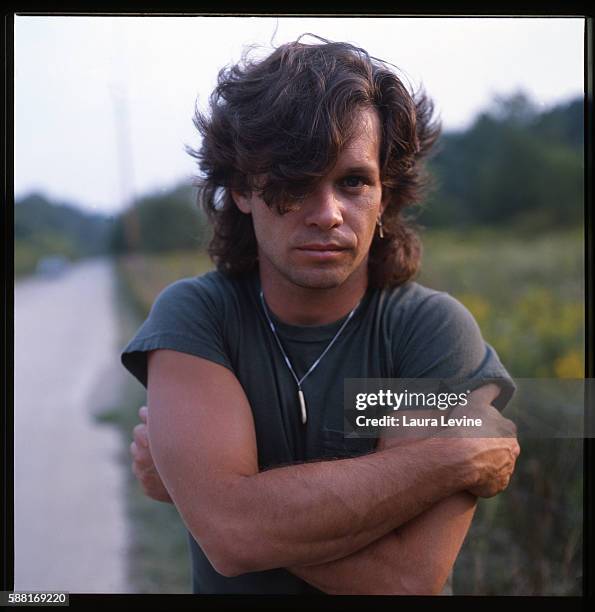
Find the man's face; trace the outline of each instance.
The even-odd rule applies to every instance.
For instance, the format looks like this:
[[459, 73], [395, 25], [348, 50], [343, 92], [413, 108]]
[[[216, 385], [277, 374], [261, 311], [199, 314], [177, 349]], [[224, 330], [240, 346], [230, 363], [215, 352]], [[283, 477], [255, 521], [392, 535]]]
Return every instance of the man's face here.
[[235, 201], [242, 212], [252, 214], [258, 249], [260, 273], [273, 282], [288, 282], [303, 288], [316, 289], [328, 289], [338, 287], [350, 279], [366, 277], [368, 254], [379, 215], [382, 209], [382, 194], [379, 163], [380, 141], [380, 124], [376, 111], [367, 109], [360, 112], [354, 137], [339, 154], [337, 162], [330, 172], [321, 179], [307, 197], [283, 215], [273, 207], [268, 207], [257, 193], [242, 195], [234, 193]]

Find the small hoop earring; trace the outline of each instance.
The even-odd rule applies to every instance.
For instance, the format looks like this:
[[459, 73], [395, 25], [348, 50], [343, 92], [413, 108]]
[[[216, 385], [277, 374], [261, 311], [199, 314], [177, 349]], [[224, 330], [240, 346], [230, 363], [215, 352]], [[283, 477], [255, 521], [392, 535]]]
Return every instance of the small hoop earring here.
[[381, 215], [380, 215], [377, 220], [377, 224], [378, 228], [379, 238], [382, 239], [384, 238], [383, 226], [382, 219]]

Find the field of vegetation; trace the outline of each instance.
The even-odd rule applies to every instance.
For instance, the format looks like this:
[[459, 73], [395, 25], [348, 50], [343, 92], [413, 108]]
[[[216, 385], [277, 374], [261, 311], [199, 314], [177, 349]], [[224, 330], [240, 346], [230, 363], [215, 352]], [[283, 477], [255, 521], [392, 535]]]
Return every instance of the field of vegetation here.
[[[504, 231], [432, 232], [425, 237], [425, 262], [419, 281], [432, 287], [449, 292], [465, 304], [476, 317], [485, 339], [495, 348], [513, 378], [582, 378], [584, 374], [584, 282], [582, 229], [562, 232], [545, 232], [538, 236], [520, 235]], [[513, 480], [506, 494], [480, 502], [476, 517], [455, 568], [454, 589], [457, 594], [496, 595], [500, 594], [547, 595], [580, 594], [582, 566], [582, 439], [520, 439], [522, 451]]]
[[[100, 419], [117, 427], [120, 431], [123, 443], [120, 460], [127, 475], [126, 500], [131, 540], [129, 544], [129, 581], [135, 592], [152, 594], [191, 593], [191, 579], [189, 553], [186, 531], [174, 505], [152, 501], [145, 496], [130, 468], [129, 444], [132, 440], [132, 430], [139, 421], [138, 408], [147, 402], [145, 390], [139, 383], [128, 377], [119, 402], [108, 412], [103, 413]], [[207, 257], [194, 251], [167, 252], [159, 256], [129, 255], [120, 259], [117, 263], [119, 330], [119, 344], [124, 347], [148, 313], [151, 303], [162, 288], [178, 278], [199, 274], [209, 269], [211, 264]]]
[[[583, 236], [580, 230], [551, 231], [537, 236], [520, 235], [511, 231], [476, 230], [461, 232], [438, 230], [424, 232], [425, 256], [419, 282], [452, 294], [466, 305], [476, 317], [486, 340], [494, 347], [513, 376], [532, 378], [581, 378], [583, 374], [584, 314]], [[454, 570], [454, 594], [507, 595], [560, 595], [581, 593], [582, 517], [582, 441], [574, 439], [521, 439], [522, 452], [513, 481], [505, 494], [480, 502], [476, 517]], [[188, 572], [189, 560], [183, 528], [174, 510], [143, 498], [139, 488], [131, 482], [137, 537], [135, 574], [142, 592], [178, 592], [189, 591]], [[177, 278], [199, 274], [212, 267], [205, 255], [194, 250], [152, 255], [130, 254], [119, 259], [121, 285], [138, 323], [145, 317], [157, 293]], [[136, 409], [145, 399], [138, 384], [119, 415], [112, 415], [128, 435], [136, 420]]]

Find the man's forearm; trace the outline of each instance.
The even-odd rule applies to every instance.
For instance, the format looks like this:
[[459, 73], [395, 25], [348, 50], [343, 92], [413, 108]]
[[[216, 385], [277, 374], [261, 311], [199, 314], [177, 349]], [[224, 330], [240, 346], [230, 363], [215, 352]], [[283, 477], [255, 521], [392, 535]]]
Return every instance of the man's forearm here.
[[[319, 564], [289, 567], [287, 569], [310, 584], [329, 594], [436, 594], [441, 592], [448, 575], [452, 568], [469, 527], [476, 505], [476, 498], [465, 492], [460, 492], [439, 502], [413, 519], [359, 550], [340, 559]], [[171, 498], [159, 496], [159, 500], [172, 502]], [[166, 491], [162, 484], [159, 490]]]
[[[445, 581], [455, 561], [470, 524], [476, 504], [476, 498], [465, 492], [460, 492], [439, 502], [418, 516], [361, 549], [342, 558], [324, 563], [290, 567], [288, 570], [317, 588], [329, 594], [432, 594], [441, 592]], [[173, 503], [160, 480], [157, 488], [152, 478], [153, 499]]]
[[442, 499], [469, 487], [473, 479], [459, 450], [465, 446], [454, 441], [434, 438], [356, 458], [295, 465], [270, 470], [221, 484], [218, 499], [219, 525], [225, 525], [225, 531], [213, 532], [198, 525], [195, 536], [209, 548], [209, 538], [224, 538], [234, 565], [231, 574], [282, 567], [324, 563], [345, 557], [363, 548], [428, 509]]
[[476, 504], [476, 498], [465, 492], [460, 492], [440, 502], [396, 530], [392, 531], [358, 551], [343, 558], [322, 564], [286, 568], [313, 586], [329, 594], [391, 594], [396, 595], [437, 594], [441, 593], [461, 547], [471, 522]]
[[405, 584], [402, 580], [403, 574], [399, 573], [395, 563], [401, 543], [397, 531], [393, 530], [361, 549], [343, 558], [321, 564], [287, 567], [289, 571], [318, 589], [328, 594], [350, 595], [365, 594], [391, 594], [398, 595], [407, 594]]

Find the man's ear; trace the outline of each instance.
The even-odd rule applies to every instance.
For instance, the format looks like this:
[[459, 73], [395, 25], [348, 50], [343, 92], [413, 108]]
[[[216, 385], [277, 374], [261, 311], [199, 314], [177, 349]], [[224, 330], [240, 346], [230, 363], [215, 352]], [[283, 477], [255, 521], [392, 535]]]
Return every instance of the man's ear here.
[[239, 210], [245, 214], [251, 214], [252, 210], [252, 196], [251, 192], [240, 192], [232, 189], [231, 194], [234, 201]]

